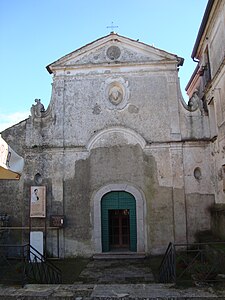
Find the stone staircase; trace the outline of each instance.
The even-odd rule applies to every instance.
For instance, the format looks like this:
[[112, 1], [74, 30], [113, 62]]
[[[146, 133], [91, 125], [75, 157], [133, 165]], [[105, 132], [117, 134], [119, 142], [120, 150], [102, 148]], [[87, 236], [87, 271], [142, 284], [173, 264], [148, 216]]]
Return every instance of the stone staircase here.
[[0, 284], [0, 299], [8, 300], [13, 299], [19, 299], [28, 300], [32, 299], [49, 300], [62, 300], [66, 299], [85, 300], [93, 300], [138, 299], [142, 300], [147, 299], [162, 299], [160, 300], [169, 299], [178, 300], [185, 299], [189, 300], [194, 298], [199, 300], [204, 299], [210, 300], [213, 299], [225, 299], [225, 287], [218, 290], [210, 285], [179, 289], [173, 284], [162, 284], [156, 283], [149, 262], [149, 258], [144, 258], [120, 259], [115, 255], [113, 259], [106, 259], [94, 259], [89, 262], [80, 274], [77, 281], [72, 284], [26, 284], [24, 288], [13, 286], [7, 287]]
[[126, 258], [120, 259], [114, 257], [113, 259], [95, 259], [89, 262], [85, 268], [81, 273], [78, 279], [79, 280], [84, 283], [100, 284], [104, 283], [105, 284], [119, 284], [142, 283], [151, 283], [156, 282], [149, 264], [149, 260], [147, 259], [134, 258], [130, 259]]

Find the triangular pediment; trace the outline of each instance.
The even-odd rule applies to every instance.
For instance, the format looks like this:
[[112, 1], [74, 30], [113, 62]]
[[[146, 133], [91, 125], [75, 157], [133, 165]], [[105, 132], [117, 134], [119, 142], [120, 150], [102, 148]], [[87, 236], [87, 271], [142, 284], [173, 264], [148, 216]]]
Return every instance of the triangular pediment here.
[[115, 64], [134, 63], [138, 63], [142, 64], [144, 63], [172, 61], [177, 62], [178, 65], [182, 65], [183, 59], [174, 54], [159, 49], [141, 42], [130, 39], [119, 35], [114, 33], [108, 35], [82, 47], [64, 56], [46, 67], [51, 74], [53, 69], [69, 67], [69, 68], [79, 66], [90, 65]]

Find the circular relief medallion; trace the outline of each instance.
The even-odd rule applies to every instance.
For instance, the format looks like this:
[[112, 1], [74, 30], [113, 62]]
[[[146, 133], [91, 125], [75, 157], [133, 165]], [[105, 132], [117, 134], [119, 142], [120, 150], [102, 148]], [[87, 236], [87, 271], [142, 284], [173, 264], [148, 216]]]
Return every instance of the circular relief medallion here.
[[115, 110], [120, 110], [124, 108], [128, 103], [129, 95], [130, 95], [128, 86], [128, 82], [123, 79], [124, 78], [118, 77], [114, 77], [110, 78], [107, 78], [102, 84], [102, 89], [104, 92], [104, 97], [107, 101], [105, 103], [108, 109], [112, 110], [117, 109]]
[[119, 47], [115, 46], [110, 46], [107, 50], [106, 54], [109, 59], [114, 60], [119, 58], [121, 54], [121, 49], [120, 51]]
[[117, 105], [118, 105], [122, 102], [123, 98], [123, 92], [122, 88], [118, 85], [112, 85], [109, 89], [109, 100], [112, 104]]

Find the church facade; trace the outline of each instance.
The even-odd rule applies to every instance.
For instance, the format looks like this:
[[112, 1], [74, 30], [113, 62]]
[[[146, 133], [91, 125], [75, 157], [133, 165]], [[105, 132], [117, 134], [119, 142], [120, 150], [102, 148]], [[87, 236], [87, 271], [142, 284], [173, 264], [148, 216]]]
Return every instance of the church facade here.
[[[46, 251], [52, 256], [66, 257], [80, 255], [89, 256], [112, 251], [153, 254], [163, 253], [169, 242], [182, 243], [193, 242], [198, 231], [211, 229], [209, 208], [215, 203], [214, 186], [214, 170], [211, 158], [211, 134], [208, 115], [204, 106], [193, 96], [188, 106], [183, 100], [180, 90], [178, 72], [184, 61], [178, 56], [112, 32], [108, 35], [97, 40], [63, 57], [47, 66], [48, 73], [53, 74], [52, 95], [46, 111], [38, 98], [31, 109], [31, 117], [4, 131], [2, 135], [25, 160], [24, 173], [19, 182], [10, 182], [0, 183], [2, 211], [12, 216], [11, 221], [12, 226], [23, 229], [14, 234], [14, 240], [25, 242], [30, 238], [28, 232], [43, 231]], [[31, 214], [30, 192], [37, 190], [33, 187], [44, 187], [46, 192], [44, 214], [40, 217]], [[54, 227], [50, 219], [55, 216], [61, 216], [62, 224]]]

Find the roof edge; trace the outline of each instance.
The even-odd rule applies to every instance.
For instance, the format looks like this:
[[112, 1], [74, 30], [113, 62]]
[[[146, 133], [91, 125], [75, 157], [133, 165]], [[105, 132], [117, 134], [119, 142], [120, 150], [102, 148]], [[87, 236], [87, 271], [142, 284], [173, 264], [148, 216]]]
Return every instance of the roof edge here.
[[198, 63], [193, 73], [192, 73], [191, 77], [188, 82], [185, 88], [185, 91], [187, 91], [191, 84], [199, 69], [199, 63]]
[[177, 65], [178, 67], [183, 65], [185, 59], [173, 53], [171, 53], [162, 49], [152, 46], [143, 42], [138, 41], [140, 40], [135, 40], [118, 34], [113, 32], [111, 32], [111, 33], [87, 44], [67, 54], [63, 56], [62, 57], [46, 66], [47, 71], [51, 74], [53, 73], [52, 66], [54, 64], [58, 62], [68, 56], [76, 52], [78, 52], [85, 48], [85, 47], [90, 46], [90, 45], [105, 39], [114, 36], [115, 39], [116, 37], [128, 40], [132, 42], [135, 42], [140, 44], [144, 46], [151, 47], [155, 49], [168, 55], [170, 55], [176, 57], [177, 61]]
[[200, 27], [198, 33], [194, 46], [191, 56], [192, 59], [196, 58], [197, 49], [198, 49], [203, 33], [206, 27], [206, 25], [208, 21], [211, 10], [214, 3], [214, 0], [209, 0], [207, 5], [205, 11]]

